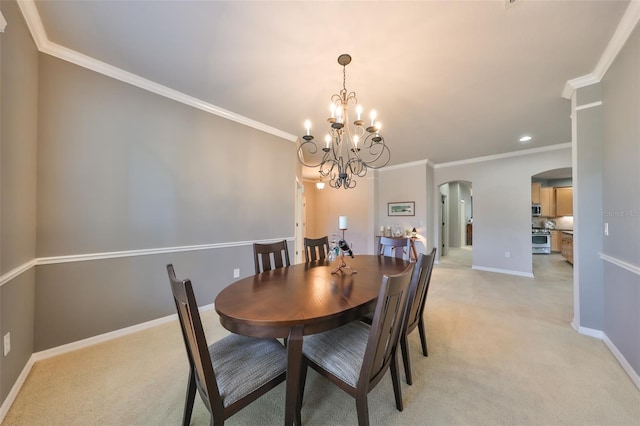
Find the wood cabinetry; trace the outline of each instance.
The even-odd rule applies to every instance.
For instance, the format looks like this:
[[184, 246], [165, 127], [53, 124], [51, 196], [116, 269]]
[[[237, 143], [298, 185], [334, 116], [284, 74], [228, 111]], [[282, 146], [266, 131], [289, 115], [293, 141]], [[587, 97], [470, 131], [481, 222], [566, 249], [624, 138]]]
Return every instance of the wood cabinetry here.
[[555, 188], [551, 187], [544, 187], [540, 189], [540, 192], [541, 216], [546, 217], [556, 217], [556, 201]]
[[531, 185], [531, 197], [532, 203], [538, 204], [541, 203], [541, 192], [540, 194], [541, 187], [541, 183], [537, 182], [533, 182]]
[[556, 205], [556, 209], [555, 216], [573, 216], [573, 196], [572, 198], [573, 191], [573, 187], [555, 187]]
[[569, 263], [573, 264], [573, 235], [563, 232], [561, 238], [561, 254]]
[[562, 232], [557, 230], [552, 230], [550, 231], [551, 237], [551, 251], [554, 252], [561, 252], [561, 242]]

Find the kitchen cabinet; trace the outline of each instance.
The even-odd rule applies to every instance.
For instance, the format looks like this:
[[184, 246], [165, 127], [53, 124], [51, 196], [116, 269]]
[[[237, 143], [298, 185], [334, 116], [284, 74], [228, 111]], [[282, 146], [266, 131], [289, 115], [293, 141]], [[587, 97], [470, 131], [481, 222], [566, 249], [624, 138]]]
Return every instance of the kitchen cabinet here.
[[544, 187], [540, 189], [540, 192], [541, 216], [546, 217], [556, 217], [556, 197], [555, 188], [551, 187]]
[[541, 192], [540, 194], [541, 187], [541, 183], [537, 182], [533, 182], [531, 185], [531, 196], [532, 204], [537, 204], [541, 203]]
[[569, 233], [562, 232], [561, 243], [561, 254], [567, 261], [573, 265], [573, 235]]
[[556, 203], [556, 216], [573, 216], [573, 196], [572, 198], [573, 191], [573, 187], [555, 187]]
[[562, 232], [557, 230], [552, 230], [550, 231], [551, 237], [551, 251], [554, 252], [561, 252], [561, 247], [562, 239], [561, 241], [562, 236]]

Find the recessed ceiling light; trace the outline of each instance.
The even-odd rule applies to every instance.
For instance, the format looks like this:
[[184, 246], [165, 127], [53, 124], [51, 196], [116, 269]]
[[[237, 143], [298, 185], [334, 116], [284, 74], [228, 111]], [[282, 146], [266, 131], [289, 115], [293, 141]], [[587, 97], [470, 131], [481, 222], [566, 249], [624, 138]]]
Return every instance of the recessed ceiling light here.
[[519, 141], [525, 143], [523, 142], [528, 142], [532, 140], [533, 138], [531, 136], [527, 135], [523, 136], [519, 139]]

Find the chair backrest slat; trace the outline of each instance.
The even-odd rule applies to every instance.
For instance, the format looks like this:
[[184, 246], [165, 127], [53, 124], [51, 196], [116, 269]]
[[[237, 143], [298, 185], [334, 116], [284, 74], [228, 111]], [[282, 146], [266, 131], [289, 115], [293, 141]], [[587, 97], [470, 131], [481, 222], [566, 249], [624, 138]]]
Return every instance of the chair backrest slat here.
[[191, 368], [194, 370], [197, 388], [204, 402], [215, 405], [207, 407], [210, 412], [222, 410], [223, 408], [211, 359], [209, 354], [208, 347], [191, 282], [189, 279], [180, 280], [176, 278], [173, 266], [169, 264], [167, 268], [172, 291]]
[[412, 282], [410, 287], [415, 288], [415, 292], [410, 294], [408, 304], [405, 331], [407, 333], [414, 329], [418, 324], [424, 312], [428, 290], [436, 253], [436, 247], [428, 254], [421, 254], [418, 259], [412, 277]]
[[306, 263], [308, 262], [320, 260], [324, 260], [328, 255], [329, 248], [328, 235], [320, 238], [315, 239], [309, 238], [304, 238], [305, 256]]
[[[403, 329], [407, 303], [410, 290], [409, 285], [413, 268], [413, 263], [401, 274], [389, 276], [384, 276], [371, 326], [371, 334], [367, 346], [359, 381], [365, 381], [369, 383], [368, 388], [372, 388], [383, 376], [390, 364], [397, 348], [400, 335]], [[365, 384], [360, 382], [358, 386]]]
[[402, 258], [409, 261], [410, 249], [410, 238], [398, 238], [380, 237], [379, 241], [378, 250], [378, 255], [385, 255], [386, 248], [390, 246], [391, 254], [397, 258]]
[[286, 240], [273, 243], [254, 243], [254, 253], [255, 273], [257, 274], [286, 266], [290, 266], [289, 254]]

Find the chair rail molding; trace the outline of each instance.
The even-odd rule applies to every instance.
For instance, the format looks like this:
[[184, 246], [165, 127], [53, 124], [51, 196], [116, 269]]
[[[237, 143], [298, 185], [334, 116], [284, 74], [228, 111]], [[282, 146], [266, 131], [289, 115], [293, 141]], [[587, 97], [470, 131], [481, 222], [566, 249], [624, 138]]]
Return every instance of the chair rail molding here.
[[631, 272], [637, 275], [640, 275], [640, 267], [626, 262], [611, 256], [607, 255], [603, 253], [599, 253], [600, 258], [605, 261], [612, 264]]
[[4, 274], [0, 275], [0, 287], [35, 266], [96, 260], [101, 260], [128, 257], [132, 257], [163, 254], [168, 254], [182, 252], [207, 250], [247, 246], [251, 246], [255, 243], [271, 243], [284, 240], [288, 242], [296, 241], [294, 236], [270, 239], [219, 243], [187, 246], [181, 246], [122, 251], [60, 256], [43, 257], [33, 259], [19, 266]]

